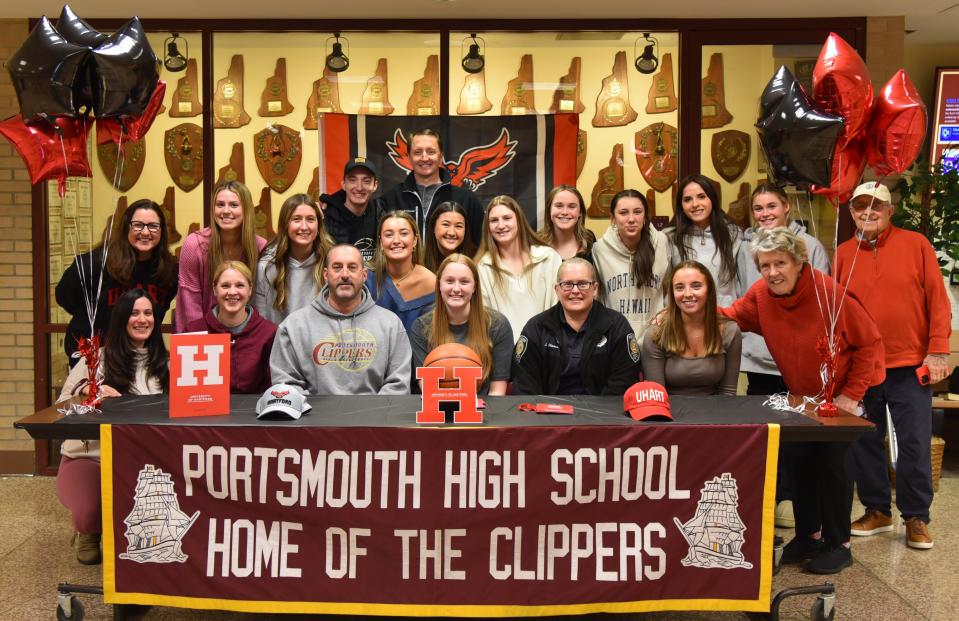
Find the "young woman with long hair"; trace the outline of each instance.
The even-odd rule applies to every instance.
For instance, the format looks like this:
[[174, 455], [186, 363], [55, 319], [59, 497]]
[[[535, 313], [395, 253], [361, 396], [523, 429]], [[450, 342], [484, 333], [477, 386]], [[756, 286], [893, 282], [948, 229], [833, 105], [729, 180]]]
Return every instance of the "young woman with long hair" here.
[[369, 273], [366, 283], [377, 305], [392, 311], [400, 318], [408, 333], [414, 321], [421, 315], [432, 309], [435, 301], [434, 289], [436, 280], [434, 273], [421, 264], [420, 238], [414, 217], [405, 211], [392, 211], [385, 214], [380, 220], [377, 233], [378, 245], [374, 267]]
[[319, 292], [323, 285], [323, 265], [325, 256], [333, 244], [326, 232], [322, 213], [315, 201], [308, 194], [295, 194], [285, 200], [280, 210], [276, 236], [264, 249], [257, 264], [256, 279], [255, 306], [260, 315], [277, 325], [291, 313], [309, 304]]
[[668, 277], [665, 291], [667, 302], [666, 310], [658, 318], [658, 325], [651, 325], [644, 335], [641, 358], [645, 378], [663, 385], [670, 394], [699, 395], [736, 395], [740, 360], [741, 334], [738, 326], [718, 313], [716, 289], [710, 271], [697, 261], [684, 261], [674, 267]]
[[464, 254], [454, 253], [445, 258], [438, 268], [436, 287], [437, 303], [434, 310], [418, 318], [409, 333], [413, 354], [413, 369], [420, 367], [431, 350], [440, 345], [454, 342], [468, 346], [479, 355], [484, 371], [481, 394], [504, 395], [508, 384], [513, 344], [513, 335], [508, 321], [500, 312], [485, 308], [476, 264]]
[[501, 195], [495, 197], [488, 202], [480, 247], [476, 256], [483, 296], [487, 306], [502, 313], [509, 320], [514, 337], [518, 336], [529, 319], [555, 304], [557, 299], [552, 283], [562, 260], [558, 253], [540, 240], [530, 226], [526, 217], [519, 205], [512, 197]]
[[188, 235], [180, 251], [179, 291], [174, 314], [174, 329], [179, 332], [184, 330], [186, 325], [195, 320], [202, 318], [213, 305], [213, 287], [212, 270], [226, 260], [237, 260], [247, 265], [251, 272], [255, 272], [259, 255], [267, 241], [255, 234], [254, 207], [252, 197], [247, 187], [239, 181], [228, 181], [218, 185], [213, 191], [210, 209], [210, 226]]
[[540, 239], [547, 245], [553, 248], [564, 260], [576, 256], [591, 260], [591, 249], [596, 240], [594, 233], [587, 228], [585, 223], [586, 209], [582, 195], [574, 185], [560, 185], [553, 188], [547, 196], [546, 205], [545, 223], [538, 233]]
[[[145, 290], [136, 288], [122, 294], [114, 307], [105, 343], [100, 352], [100, 365], [96, 373], [102, 378], [100, 394], [105, 398], [129, 394], [141, 395], [162, 393], [167, 390], [169, 379], [168, 365], [169, 357], [156, 318], [156, 306]], [[77, 559], [84, 564], [98, 564], [101, 560], [100, 544], [101, 534], [100, 458], [99, 441], [77, 440], [69, 439], [61, 445], [61, 460], [57, 476], [57, 492], [61, 503], [71, 511], [73, 524], [76, 531]], [[88, 369], [82, 362], [74, 366], [67, 378], [57, 402], [64, 401], [74, 396], [88, 393]]]
[[426, 227], [423, 263], [429, 270], [435, 273], [443, 260], [454, 252], [471, 256], [475, 253], [475, 246], [469, 233], [466, 209], [458, 203], [451, 201], [441, 203], [431, 210]]

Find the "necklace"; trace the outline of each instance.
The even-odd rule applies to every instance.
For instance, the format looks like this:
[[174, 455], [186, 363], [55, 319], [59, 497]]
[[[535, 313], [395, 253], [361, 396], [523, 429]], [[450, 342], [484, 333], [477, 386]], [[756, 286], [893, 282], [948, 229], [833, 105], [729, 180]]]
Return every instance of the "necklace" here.
[[394, 285], [398, 285], [404, 280], [408, 278], [415, 270], [415, 265], [406, 273], [398, 278], [393, 278]]

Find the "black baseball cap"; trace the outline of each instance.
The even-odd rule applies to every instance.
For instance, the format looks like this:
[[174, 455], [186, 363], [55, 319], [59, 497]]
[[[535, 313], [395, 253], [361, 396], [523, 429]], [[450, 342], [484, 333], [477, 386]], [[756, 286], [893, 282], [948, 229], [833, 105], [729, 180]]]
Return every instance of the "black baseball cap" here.
[[374, 164], [371, 160], [365, 157], [354, 157], [347, 162], [344, 169], [344, 178], [355, 168], [360, 167], [367, 169], [376, 179], [378, 173]]

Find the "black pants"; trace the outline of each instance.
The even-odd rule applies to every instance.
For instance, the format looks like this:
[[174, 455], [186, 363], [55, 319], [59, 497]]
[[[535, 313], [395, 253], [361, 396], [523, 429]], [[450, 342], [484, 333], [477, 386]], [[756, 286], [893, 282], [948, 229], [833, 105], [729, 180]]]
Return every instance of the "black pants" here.
[[[746, 372], [748, 382], [746, 395], [768, 395], [789, 392], [780, 375], [767, 374], [756, 372]], [[784, 461], [781, 447], [779, 466], [777, 470], [776, 501], [792, 500], [794, 486], [791, 475], [783, 466]]]
[[847, 460], [851, 460], [848, 442], [801, 442], [782, 444], [783, 465], [792, 477], [794, 485], [793, 506], [796, 523], [795, 530], [797, 537], [809, 536], [821, 530], [823, 541], [830, 546], [837, 546], [850, 540], [850, 516], [852, 504], [852, 480], [848, 473]]

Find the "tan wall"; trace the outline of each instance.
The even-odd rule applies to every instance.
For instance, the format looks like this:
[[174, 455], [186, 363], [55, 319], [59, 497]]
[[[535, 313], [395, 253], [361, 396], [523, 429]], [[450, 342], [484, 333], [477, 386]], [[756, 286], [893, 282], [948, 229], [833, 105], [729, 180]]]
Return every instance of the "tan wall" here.
[[907, 35], [904, 59], [904, 64], [906, 71], [916, 86], [925, 103], [931, 112], [934, 108], [935, 84], [935, 71], [937, 66], [948, 67], [959, 67], [959, 44], [948, 44], [928, 45], [910, 44]]

